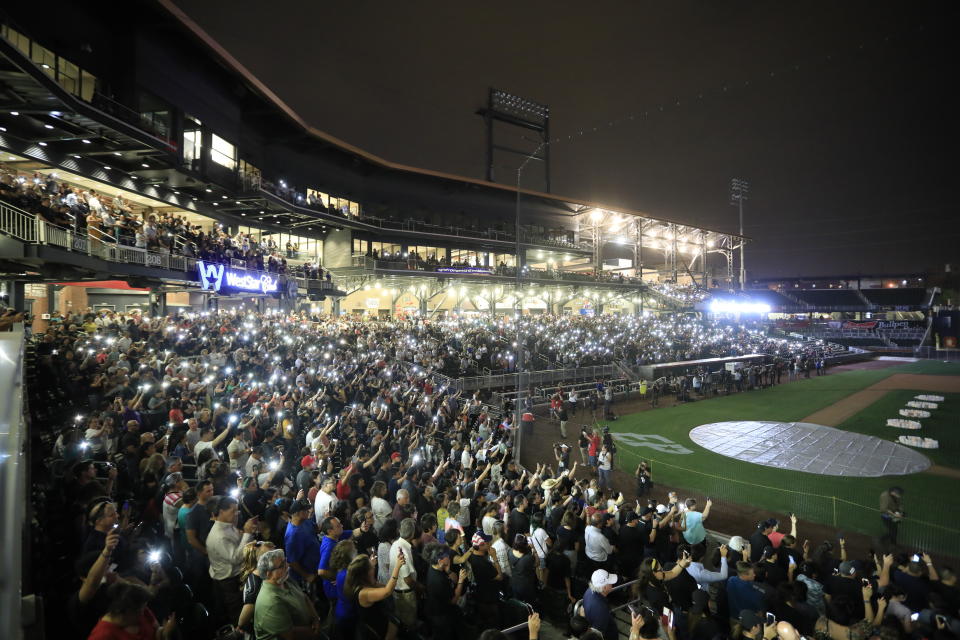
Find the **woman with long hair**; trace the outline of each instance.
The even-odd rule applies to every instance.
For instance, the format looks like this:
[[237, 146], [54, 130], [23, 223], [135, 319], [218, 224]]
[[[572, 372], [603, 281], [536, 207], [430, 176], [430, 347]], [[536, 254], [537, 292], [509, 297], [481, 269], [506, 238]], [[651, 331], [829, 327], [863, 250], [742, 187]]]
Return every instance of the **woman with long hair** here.
[[347, 596], [344, 588], [348, 566], [357, 554], [357, 548], [353, 540], [342, 540], [336, 544], [331, 554], [329, 565], [330, 569], [336, 571], [336, 588], [337, 598], [334, 610], [334, 619], [336, 628], [338, 632], [338, 637], [345, 639], [353, 639], [357, 613], [356, 606], [353, 600]]
[[389, 576], [391, 570], [390, 561], [390, 549], [392, 544], [399, 536], [399, 528], [396, 520], [391, 518], [386, 520], [379, 532], [379, 542], [377, 550], [378, 581], [385, 583]]
[[663, 607], [669, 605], [669, 596], [664, 585], [681, 574], [691, 562], [689, 554], [679, 557], [675, 566], [669, 571], [664, 570], [656, 558], [646, 558], [641, 562], [637, 575], [637, 581], [632, 588], [633, 599], [642, 599], [656, 611], [660, 611]]
[[243, 604], [237, 625], [237, 629], [243, 632], [245, 639], [253, 639], [253, 624], [255, 605], [263, 579], [257, 569], [257, 564], [260, 557], [265, 553], [276, 548], [272, 542], [266, 541], [254, 541], [244, 545], [242, 562], [243, 566], [240, 578]]
[[406, 563], [406, 558], [400, 553], [385, 586], [375, 581], [376, 561], [364, 554], [357, 555], [350, 563], [347, 569], [343, 590], [346, 597], [350, 598], [357, 606], [357, 623], [368, 629], [373, 637], [395, 640], [398, 633], [398, 626], [389, 619], [385, 599], [394, 593], [401, 567]]

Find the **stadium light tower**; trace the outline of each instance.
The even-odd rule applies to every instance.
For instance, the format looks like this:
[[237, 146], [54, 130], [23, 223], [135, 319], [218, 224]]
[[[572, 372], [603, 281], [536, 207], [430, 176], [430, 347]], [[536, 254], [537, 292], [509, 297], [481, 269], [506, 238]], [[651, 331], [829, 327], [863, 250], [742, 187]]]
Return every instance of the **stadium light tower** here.
[[550, 143], [545, 141], [540, 143], [536, 150], [525, 158], [516, 171], [515, 233], [515, 301], [517, 306], [516, 327], [516, 360], [517, 392], [514, 421], [516, 458], [519, 459], [522, 438], [521, 420], [528, 381], [524, 381], [524, 372], [526, 365], [524, 357], [524, 337], [521, 324], [523, 302], [522, 298], [521, 235], [521, 178], [524, 169], [530, 161], [537, 158], [539, 153]]
[[749, 189], [749, 184], [746, 180], [738, 178], [732, 178], [730, 184], [730, 205], [738, 206], [739, 212], [740, 257], [740, 270], [739, 277], [741, 290], [745, 289], [746, 274], [744, 258], [744, 245], [743, 202], [748, 199]]

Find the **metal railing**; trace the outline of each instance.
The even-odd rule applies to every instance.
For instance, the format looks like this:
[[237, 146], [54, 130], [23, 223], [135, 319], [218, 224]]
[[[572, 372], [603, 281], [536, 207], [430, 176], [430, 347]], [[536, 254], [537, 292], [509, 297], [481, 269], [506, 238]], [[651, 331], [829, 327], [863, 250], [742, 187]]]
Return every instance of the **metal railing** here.
[[[573, 379], [600, 378], [608, 378], [617, 372], [615, 365], [596, 365], [587, 367], [523, 372], [526, 383], [531, 386], [550, 384]], [[521, 373], [503, 374], [466, 377], [460, 379], [459, 383], [462, 390], [469, 391], [487, 388], [516, 387]]]
[[35, 216], [3, 202], [0, 202], [0, 231], [16, 239], [26, 242], [36, 242], [36, 229]]
[[[119, 244], [106, 235], [97, 238], [93, 228], [79, 231], [49, 223], [34, 215], [0, 201], [0, 233], [27, 243], [53, 246], [99, 258], [111, 262], [141, 265], [147, 267], [192, 273], [196, 271], [197, 258], [153, 251], [141, 248]], [[281, 274], [297, 282], [298, 286], [331, 291], [336, 289], [335, 283], [317, 279], [310, 279], [294, 273]], [[259, 274], [267, 272], [247, 268], [243, 261], [231, 261], [231, 267]]]

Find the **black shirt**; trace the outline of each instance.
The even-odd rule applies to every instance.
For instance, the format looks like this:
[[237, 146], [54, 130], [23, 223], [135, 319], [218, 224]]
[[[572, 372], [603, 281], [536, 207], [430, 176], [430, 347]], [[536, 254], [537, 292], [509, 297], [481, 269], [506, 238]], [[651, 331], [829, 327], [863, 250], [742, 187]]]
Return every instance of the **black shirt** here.
[[546, 559], [546, 565], [548, 573], [548, 586], [552, 588], [566, 592], [566, 584], [565, 580], [572, 577], [570, 560], [565, 554], [557, 552], [549, 553]]
[[476, 601], [483, 603], [492, 604], [498, 602], [498, 593], [502, 582], [495, 579], [497, 574], [495, 569], [486, 554], [483, 555], [471, 555], [468, 560], [473, 572], [475, 586], [473, 594]]
[[636, 526], [625, 526], [621, 527], [616, 544], [622, 571], [625, 575], [632, 576], [635, 572], [643, 557], [645, 543], [650, 539], [645, 530], [639, 524]]
[[559, 526], [556, 531], [556, 535], [558, 550], [561, 551], [574, 550], [577, 535], [575, 530], [571, 528], [569, 529], [563, 526]]
[[508, 517], [509, 539], [506, 541], [511, 544], [514, 538], [518, 534], [528, 535], [530, 526], [529, 518], [526, 513], [522, 512], [515, 508], [511, 512]]
[[692, 606], [692, 598], [693, 594], [698, 588], [697, 582], [688, 571], [682, 570], [678, 576], [673, 579], [666, 582], [665, 585], [671, 597], [673, 603], [678, 606], [684, 611], [689, 611]]
[[761, 529], [758, 529], [751, 535], [750, 540], [751, 554], [750, 561], [755, 562], [759, 561], [765, 547], [769, 546], [773, 546], [771, 542]]
[[438, 570], [431, 566], [428, 570], [426, 576], [426, 592], [425, 607], [426, 615], [430, 617], [445, 617], [453, 614], [457, 605], [451, 604], [455, 591], [454, 587], [447, 573]]
[[859, 579], [853, 578], [847, 578], [837, 575], [831, 575], [824, 583], [824, 592], [834, 598], [841, 596], [846, 596], [852, 604], [853, 608], [853, 620], [860, 620], [864, 618], [865, 612], [864, 613], [862, 586]]
[[536, 597], [536, 566], [533, 552], [529, 552], [519, 557], [513, 552], [508, 552], [508, 558], [511, 568], [511, 585], [515, 593], [519, 598], [528, 602]]

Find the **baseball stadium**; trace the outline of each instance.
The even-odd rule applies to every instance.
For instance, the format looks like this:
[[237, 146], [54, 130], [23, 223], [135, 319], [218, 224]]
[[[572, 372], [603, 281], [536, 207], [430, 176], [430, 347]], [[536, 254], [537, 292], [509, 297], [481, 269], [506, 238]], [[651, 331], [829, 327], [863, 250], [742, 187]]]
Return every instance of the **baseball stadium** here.
[[[557, 137], [550, 105], [486, 84], [473, 123], [482, 125], [485, 176], [480, 178], [389, 159], [320, 128], [191, 16], [207, 8], [166, 0], [139, 0], [107, 5], [56, 2], [52, 13], [17, 4], [0, 8], [0, 562], [0, 637], [13, 639], [294, 640], [581, 638], [615, 640], [891, 640], [960, 638], [960, 417], [960, 317], [956, 265], [831, 273], [745, 232], [743, 212], [754, 204], [747, 178], [722, 179], [739, 224], [713, 224], [708, 216], [650, 211], [600, 183], [571, 198], [550, 174], [553, 148], [598, 129]], [[796, 271], [747, 270], [746, 258], [767, 251]], [[759, 228], [781, 224], [770, 210]], [[612, 131], [635, 118], [608, 119]]]

